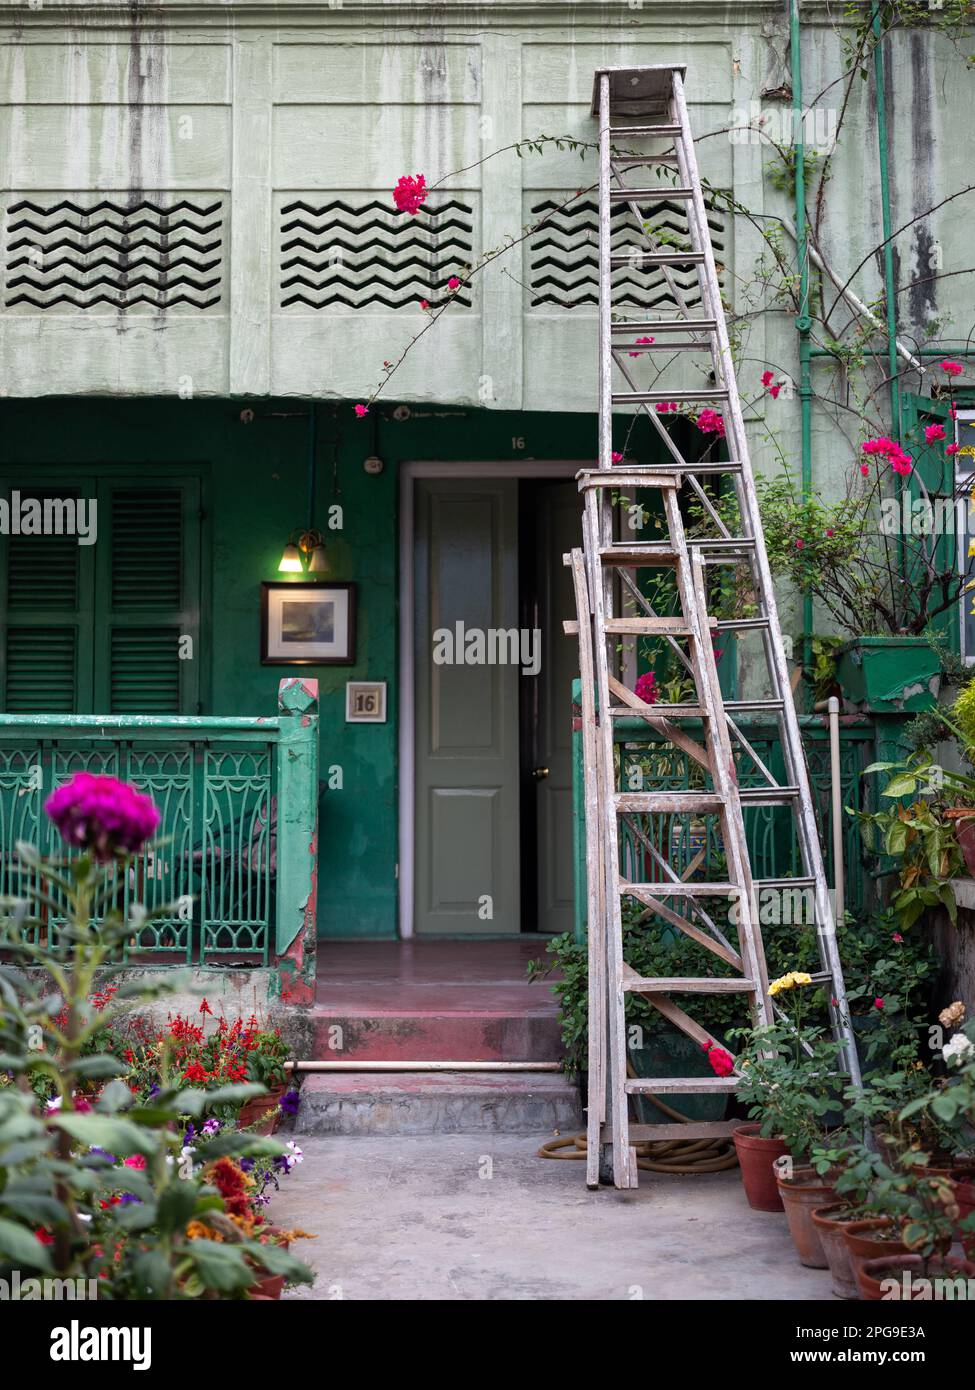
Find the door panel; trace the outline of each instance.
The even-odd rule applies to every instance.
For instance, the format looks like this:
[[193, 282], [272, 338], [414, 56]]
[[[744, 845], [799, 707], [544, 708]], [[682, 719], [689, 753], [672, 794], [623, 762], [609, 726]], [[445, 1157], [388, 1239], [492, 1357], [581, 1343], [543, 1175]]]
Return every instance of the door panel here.
[[484, 480], [418, 480], [415, 493], [415, 869], [414, 930], [419, 933], [489, 934], [520, 931], [518, 756], [518, 667], [510, 664], [463, 663], [466, 633], [517, 627], [517, 482]]
[[537, 587], [542, 660], [539, 676], [537, 746], [538, 766], [548, 769], [548, 775], [537, 781], [538, 931], [561, 932], [573, 929], [572, 727], [571, 696], [572, 681], [579, 675], [577, 640], [564, 635], [562, 620], [575, 615], [571, 573], [562, 563], [562, 555], [581, 543], [581, 498], [575, 483], [547, 485], [539, 490], [536, 531]]

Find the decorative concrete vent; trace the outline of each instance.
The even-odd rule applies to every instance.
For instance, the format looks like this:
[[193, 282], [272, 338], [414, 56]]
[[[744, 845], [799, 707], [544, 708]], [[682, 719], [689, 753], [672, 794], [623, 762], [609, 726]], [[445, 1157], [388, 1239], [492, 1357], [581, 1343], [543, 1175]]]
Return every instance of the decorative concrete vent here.
[[7, 208], [4, 250], [4, 304], [8, 307], [23, 305], [38, 310], [73, 308], [90, 311], [104, 305], [117, 310], [143, 305], [158, 311], [180, 306], [187, 310], [207, 310], [220, 302], [222, 281], [223, 199], [208, 196], [174, 199], [161, 195], [131, 199], [124, 195], [96, 195], [51, 199], [51, 195], [14, 195]]
[[[415, 217], [377, 200], [358, 203], [337, 199], [322, 205], [293, 200], [280, 208], [281, 308], [299, 304], [316, 310], [338, 307], [356, 311], [373, 304], [388, 308], [417, 308], [422, 299], [435, 308], [448, 297], [448, 280], [473, 260], [473, 208], [455, 198], [437, 205], [426, 204]], [[459, 304], [470, 308], [471, 292], [463, 290], [451, 297]]]
[[[566, 193], [529, 206], [531, 224], [541, 224], [530, 240], [530, 306], [569, 308], [598, 305], [598, 206], [595, 199], [582, 198], [565, 205]], [[676, 308], [661, 267], [642, 268], [636, 264], [613, 269], [614, 305], [629, 305], [649, 310]], [[675, 201], [664, 200], [648, 205], [648, 222], [661, 231], [661, 249], [686, 249], [690, 246], [686, 208]], [[612, 210], [612, 252], [624, 255], [629, 247], [647, 249], [636, 229], [630, 208], [623, 204]], [[726, 221], [723, 213], [708, 205], [708, 221], [720, 280], [723, 272]], [[671, 268], [675, 283], [679, 286], [689, 307], [699, 308], [701, 303], [695, 266]]]

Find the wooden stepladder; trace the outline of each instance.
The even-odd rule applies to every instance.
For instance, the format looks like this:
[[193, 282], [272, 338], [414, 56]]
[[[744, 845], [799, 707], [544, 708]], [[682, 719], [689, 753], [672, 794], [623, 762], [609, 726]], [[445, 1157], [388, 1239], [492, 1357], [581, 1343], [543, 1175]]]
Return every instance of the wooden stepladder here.
[[[674, 1138], [675, 1126], [631, 1123], [628, 1101], [633, 1094], [709, 1094], [734, 1091], [736, 1076], [632, 1077], [627, 1070], [626, 995], [639, 992], [664, 1018], [704, 1049], [712, 1038], [673, 997], [732, 992], [744, 994], [756, 1025], [774, 1020], [756, 905], [767, 889], [806, 893], [812, 905], [822, 968], [812, 979], [825, 986], [843, 1070], [856, 1085], [859, 1075], [816, 819], [772, 587], [704, 199], [683, 91], [683, 67], [597, 70], [592, 108], [600, 123], [599, 462], [577, 476], [583, 499], [583, 546], [565, 557], [574, 584], [580, 652], [589, 926], [589, 1067], [587, 1184], [609, 1176], [619, 1189], [637, 1186], [635, 1141]], [[623, 904], [628, 898], [644, 909], [642, 916], [686, 935], [724, 964], [721, 976], [643, 978], [624, 960]], [[631, 787], [613, 728], [620, 719], [643, 721], [649, 745], [680, 749], [695, 772], [690, 790]], [[753, 881], [744, 816], [747, 807], [788, 807], [802, 871], [790, 878]], [[693, 696], [679, 702], [644, 702], [623, 681], [618, 648], [627, 641], [669, 646]], [[722, 632], [759, 643], [760, 698], [723, 700], [712, 642]], [[720, 412], [727, 459], [686, 459], [665, 424], [669, 415], [701, 406]], [[646, 416], [661, 443], [664, 461], [647, 467], [612, 461], [612, 416], [627, 406]], [[673, 822], [711, 823], [727, 867], [721, 880], [696, 878], [703, 854], [686, 864], [671, 854]], [[709, 572], [720, 566], [746, 567], [753, 602], [747, 618], [709, 616]], [[661, 272], [677, 316], [648, 316], [633, 300], [631, 278], [623, 306], [613, 302], [622, 280], [614, 271], [635, 266]], [[786, 776], [777, 779], [740, 727], [741, 714], [773, 715]], [[654, 540], [624, 538], [619, 503], [638, 494], [660, 529]], [[654, 228], [653, 209], [665, 201], [686, 207], [688, 236], [683, 246]], [[681, 1139], [729, 1135], [735, 1121], [682, 1124]], [[611, 211], [622, 202], [633, 215], [633, 242], [622, 246]], [[641, 386], [633, 359], [650, 366], [650, 385]], [[729, 913], [708, 912], [709, 898], [728, 901]], [[720, 505], [715, 483], [733, 493], [733, 506]], [[696, 270], [696, 301], [686, 287], [688, 266]], [[676, 384], [668, 374], [674, 362], [685, 364]]]

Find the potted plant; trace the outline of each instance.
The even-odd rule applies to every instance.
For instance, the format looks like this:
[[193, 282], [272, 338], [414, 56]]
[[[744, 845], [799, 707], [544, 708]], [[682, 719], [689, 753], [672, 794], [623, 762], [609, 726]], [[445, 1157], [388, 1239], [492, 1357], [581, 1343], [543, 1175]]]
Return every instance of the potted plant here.
[[813, 1149], [822, 1141], [825, 1119], [838, 1103], [840, 1086], [835, 1070], [840, 1046], [821, 1029], [803, 1022], [802, 992], [812, 985], [811, 974], [792, 970], [769, 985], [770, 997], [790, 998], [793, 1008], [770, 1027], [741, 1031], [747, 1042], [736, 1064], [740, 1080], [736, 1093], [756, 1127], [734, 1135], [748, 1203], [760, 1211], [784, 1208], [801, 1263], [826, 1268], [826, 1259], [811, 1220], [811, 1209], [825, 1204], [833, 1192], [809, 1164]]

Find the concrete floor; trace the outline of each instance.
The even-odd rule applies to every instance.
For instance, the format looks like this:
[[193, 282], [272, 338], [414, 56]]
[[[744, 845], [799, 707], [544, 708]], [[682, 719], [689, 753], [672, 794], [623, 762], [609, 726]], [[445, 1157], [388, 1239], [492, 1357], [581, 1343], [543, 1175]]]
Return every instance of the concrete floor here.
[[572, 1300], [576, 1299], [831, 1300], [829, 1273], [799, 1266], [782, 1214], [757, 1213], [747, 1208], [737, 1170], [694, 1178], [642, 1173], [639, 1192], [587, 1191], [582, 1164], [537, 1159], [539, 1140], [511, 1135], [447, 1135], [443, 1136], [298, 1138], [305, 1160], [282, 1185], [271, 1206], [271, 1218], [282, 1226], [300, 1226], [317, 1235], [291, 1248], [317, 1271], [317, 1283], [284, 1296], [299, 1299], [403, 1300]]

